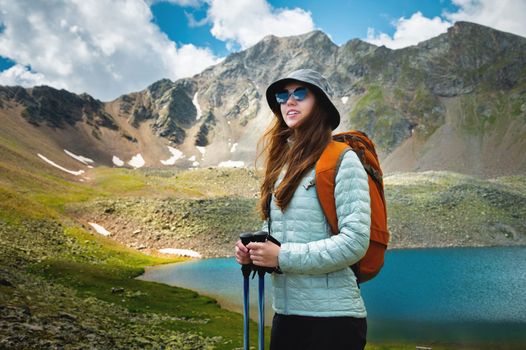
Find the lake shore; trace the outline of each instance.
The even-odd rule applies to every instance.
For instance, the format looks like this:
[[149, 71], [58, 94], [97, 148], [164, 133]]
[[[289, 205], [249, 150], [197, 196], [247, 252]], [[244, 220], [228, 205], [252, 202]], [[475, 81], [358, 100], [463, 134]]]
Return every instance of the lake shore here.
[[[399, 244], [390, 244], [387, 249], [392, 250], [419, 249], [436, 249], [459, 248], [487, 248], [510, 247], [526, 247], [526, 243], [520, 242], [516, 244], [496, 245], [486, 245], [482, 244], [474, 245], [456, 245], [453, 243], [444, 243], [443, 245], [429, 244], [409, 244], [405, 245]], [[215, 258], [229, 258], [234, 257], [233, 249], [226, 249], [222, 247], [215, 249], [208, 247], [206, 251], [208, 253], [201, 253], [198, 251], [194, 251], [195, 253], [200, 255], [200, 257], [191, 256], [175, 253], [172, 255], [189, 257], [192, 260]], [[146, 250], [145, 253], [155, 256], [167, 256], [171, 254], [163, 254], [154, 250]], [[233, 242], [231, 247], [234, 247], [235, 242]]]
[[[370, 338], [374, 345], [392, 344], [399, 343], [394, 349], [414, 349], [416, 345], [423, 345], [438, 349], [519, 349], [526, 343], [522, 330], [526, 319], [518, 312], [523, 306], [507, 307], [507, 321], [499, 321], [499, 316], [479, 310], [477, 302], [482, 302], [492, 310], [496, 309], [504, 310], [502, 305], [496, 307], [497, 299], [485, 296], [484, 287], [488, 273], [502, 273], [504, 266], [521, 271], [522, 267], [509, 265], [510, 260], [526, 255], [526, 249], [517, 247], [482, 249], [464, 247], [459, 249], [432, 249], [428, 252], [418, 249], [403, 251], [395, 249], [386, 258], [387, 263], [379, 279], [370, 284], [364, 284], [361, 290], [369, 307]], [[241, 276], [237, 265], [232, 260], [218, 259], [192, 261], [175, 267], [167, 265], [148, 268], [142, 279], [173, 285], [194, 290], [199, 293], [216, 299], [222, 308], [242, 313]], [[508, 275], [513, 279], [514, 286], [500, 286], [496, 293], [520, 293], [520, 278], [516, 271], [509, 271]], [[379, 297], [385, 304], [385, 298], [394, 298], [403, 304], [394, 310], [377, 310], [381, 304]], [[406, 288], [410, 280], [421, 280], [420, 276], [428, 276], [429, 281], [424, 281], [410, 290]], [[257, 320], [257, 294], [252, 296], [251, 318]], [[448, 281], [437, 281], [427, 273], [431, 269], [435, 270], [438, 258], [442, 261], [435, 275]], [[267, 302], [266, 324], [271, 324], [272, 314], [270, 298]], [[417, 295], [428, 296], [432, 294], [430, 303], [435, 305], [424, 306]], [[469, 287], [477, 294], [471, 302], [464, 298], [464, 294], [470, 294]], [[450, 282], [451, 292], [442, 293], [440, 286]], [[462, 275], [460, 270], [452, 274], [448, 273], [457, 265], [465, 266]], [[443, 316], [430, 316], [439, 304]], [[457, 306], [447, 308], [449, 297], [454, 297]], [[251, 289], [254, 293], [257, 288], [257, 281], [251, 281]], [[401, 269], [407, 272], [406, 277], [402, 277], [396, 272]], [[408, 303], [418, 309], [412, 311], [407, 309]], [[477, 266], [483, 266], [482, 270], [474, 275]], [[400, 321], [388, 320], [396, 315]], [[215, 279], [218, 274], [222, 276], [220, 281]], [[491, 263], [487, 262], [487, 256], [491, 257]], [[472, 319], [463, 319], [471, 314]], [[270, 297], [269, 289], [264, 293]], [[222, 280], [229, 282], [224, 286]], [[398, 303], [391, 300], [390, 305]], [[389, 315], [381, 316], [386, 311]], [[412, 295], [403, 297], [404, 293]], [[422, 289], [419, 293], [413, 290]]]

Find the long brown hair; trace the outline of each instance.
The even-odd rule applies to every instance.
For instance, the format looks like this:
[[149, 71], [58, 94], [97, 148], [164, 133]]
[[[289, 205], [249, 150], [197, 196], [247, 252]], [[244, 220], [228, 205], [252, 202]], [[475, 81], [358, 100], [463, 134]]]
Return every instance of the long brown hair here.
[[[263, 154], [265, 161], [265, 176], [260, 188], [261, 192], [261, 197], [259, 205], [259, 211], [262, 219], [267, 219], [270, 214], [270, 200], [273, 193], [274, 193], [276, 205], [280, 208], [282, 212], [286, 209], [302, 177], [312, 168], [331, 139], [331, 128], [329, 115], [323, 103], [316, 97], [311, 114], [297, 127], [296, 132], [288, 127], [281, 114], [275, 116], [274, 120], [260, 139], [257, 147], [259, 151], [256, 160]], [[286, 166], [287, 168], [285, 176], [274, 192], [274, 185], [282, 170]], [[293, 136], [293, 140], [289, 145], [288, 138]]]

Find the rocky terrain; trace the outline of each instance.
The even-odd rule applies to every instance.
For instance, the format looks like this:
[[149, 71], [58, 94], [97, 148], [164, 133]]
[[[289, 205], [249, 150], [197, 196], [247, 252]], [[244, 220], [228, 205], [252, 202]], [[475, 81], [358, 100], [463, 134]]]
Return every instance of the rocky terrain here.
[[[388, 223], [391, 234], [390, 248], [413, 248], [526, 245], [526, 224], [523, 219], [526, 215], [526, 185], [524, 177], [504, 177], [491, 180], [484, 180], [448, 172], [425, 172], [421, 173], [399, 173], [387, 175], [385, 179], [385, 190], [388, 207]], [[221, 171], [223, 177], [228, 179], [219, 186], [226, 189], [236, 183], [239, 196], [185, 199], [169, 197], [165, 198], [115, 198], [71, 205], [67, 211], [83, 222], [96, 222], [111, 232], [111, 238], [135, 249], [154, 254], [160, 249], [172, 247], [195, 250], [205, 257], [233, 256], [232, 247], [240, 232], [260, 230], [261, 223], [255, 209], [258, 199], [253, 196], [252, 189], [256, 188], [258, 179], [244, 170]], [[218, 170], [208, 169], [193, 173], [200, 182], [213, 177]]]
[[526, 245], [526, 223], [523, 219], [526, 214], [525, 178], [523, 176], [498, 178], [487, 181], [448, 172], [425, 172], [421, 173], [400, 173], [387, 176], [385, 180], [388, 205], [389, 227], [392, 234], [391, 248], [453, 247]]
[[[104, 271], [91, 270], [95, 265], [108, 263], [108, 257], [99, 241], [88, 236], [82, 237], [65, 234], [63, 225], [52, 220], [24, 220], [17, 224], [1, 219], [0, 225], [0, 349], [160, 349], [212, 349], [226, 341], [219, 336], [207, 337], [195, 331], [184, 331], [184, 325], [207, 325], [211, 320], [202, 314], [178, 311], [179, 315], [156, 311], [153, 306], [150, 312], [143, 312], [141, 307], [130, 307], [135, 303], [144, 303], [152, 292], [139, 286], [127, 283], [114, 276], [108, 281], [99, 274]], [[187, 299], [197, 301], [195, 292], [182, 292], [180, 301]], [[100, 279], [99, 285], [90, 282], [89, 276], [93, 275]], [[76, 267], [87, 279], [75, 278]], [[127, 269], [126, 274], [134, 275], [138, 273]], [[211, 300], [203, 300], [199, 303], [210, 304]], [[90, 288], [101, 288], [97, 293]], [[91, 284], [89, 290], [83, 289]]]
[[[19, 126], [8, 136], [28, 139], [28, 148], [39, 149], [45, 144], [58, 160], [65, 161], [67, 156], [58, 151], [65, 149], [92, 159], [96, 165], [138, 167], [129, 159], [140, 154], [146, 167], [162, 168], [171, 167], [183, 168], [216, 166], [228, 160], [250, 167], [255, 157], [255, 143], [273, 117], [265, 101], [264, 92], [269, 83], [291, 70], [304, 67], [317, 69], [330, 79], [334, 92], [334, 101], [342, 116], [342, 123], [338, 131], [353, 128], [365, 131], [376, 143], [386, 172], [444, 170], [485, 177], [524, 174], [526, 168], [526, 38], [471, 23], [457, 22], [444, 34], [407, 48], [393, 50], [353, 39], [340, 46], [335, 44], [320, 30], [301, 35], [288, 37], [267, 36], [251, 48], [230, 55], [221, 62], [192, 77], [174, 81], [164, 79], [153, 83], [142, 91], [126, 94], [113, 101], [100, 102], [85, 94], [78, 95], [48, 87], [25, 89], [18, 87], [0, 87], [0, 119]], [[176, 159], [166, 162], [175, 153]], [[124, 162], [114, 162], [115, 156]]]
[[161, 182], [166, 181], [170, 190], [153, 192], [139, 197], [134, 196], [103, 198], [85, 203], [71, 203], [66, 208], [67, 213], [81, 222], [86, 229], [96, 232], [88, 223], [98, 223], [111, 233], [111, 238], [123, 243], [130, 247], [147, 253], [158, 254], [158, 250], [165, 248], [188, 249], [196, 251], [205, 257], [229, 256], [232, 251], [232, 244], [241, 232], [253, 231], [261, 225], [256, 209], [259, 184], [259, 177], [250, 169], [214, 169], [213, 168], [181, 172], [174, 176], [167, 177], [167, 172], [146, 170], [140, 171], [146, 174], [151, 188], [162, 188]]
[[[61, 348], [72, 349], [137, 349], [141, 348], [152, 349], [214, 349], [222, 341], [222, 337], [207, 338], [195, 333], [189, 333], [167, 330], [162, 324], [178, 322], [187, 323], [208, 323], [207, 319], [189, 319], [153, 313], [145, 314], [132, 313], [125, 307], [105, 302], [94, 297], [80, 298], [74, 290], [57, 283], [51, 284], [45, 280], [29, 275], [22, 275], [3, 270], [1, 282], [4, 286], [0, 298], [1, 327], [0, 348], [7, 349], [57, 349]], [[133, 298], [140, 293], [114, 289], [119, 291], [123, 298]], [[27, 293], [32, 290], [38, 290], [40, 293]], [[4, 299], [9, 296], [9, 300]]]

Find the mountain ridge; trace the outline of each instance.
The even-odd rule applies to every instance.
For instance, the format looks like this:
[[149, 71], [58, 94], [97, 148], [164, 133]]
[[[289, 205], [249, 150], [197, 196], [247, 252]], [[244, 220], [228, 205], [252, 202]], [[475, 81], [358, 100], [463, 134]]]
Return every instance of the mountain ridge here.
[[[252, 47], [230, 55], [221, 62], [192, 77], [176, 80], [162, 79], [137, 92], [122, 95], [113, 101], [101, 102], [85, 94], [77, 95], [50, 88], [35, 87], [31, 89], [0, 87], [0, 110], [5, 115], [15, 105], [22, 104], [25, 108], [22, 116], [35, 125], [47, 123], [56, 128], [65, 123], [84, 123], [93, 136], [93, 142], [100, 150], [112, 145], [115, 152], [120, 152], [120, 158], [129, 158], [141, 152], [148, 167], [162, 167], [161, 159], [171, 157], [172, 148], [183, 154], [174, 165], [181, 168], [214, 166], [231, 160], [249, 167], [255, 157], [255, 143], [273, 116], [266, 105], [264, 87], [290, 70], [305, 67], [316, 69], [328, 77], [334, 91], [334, 101], [342, 116], [342, 124], [337, 131], [355, 128], [365, 131], [376, 143], [384, 167], [387, 172], [400, 171], [449, 170], [480, 176], [510, 175], [526, 171], [525, 141], [526, 105], [526, 38], [467, 22], [457, 22], [445, 33], [412, 46], [394, 50], [353, 38], [339, 47], [320, 29], [297, 36], [279, 37], [268, 35]], [[506, 147], [497, 147], [492, 151], [486, 141], [498, 142], [498, 135], [512, 138], [506, 145], [516, 144], [512, 153], [506, 152]], [[475, 158], [483, 163], [476, 165], [469, 161], [472, 144], [478, 143]], [[111, 154], [99, 157], [97, 162], [114, 167]], [[450, 160], [428, 150], [435, 148], [447, 149]], [[451, 139], [460, 152], [448, 146], [447, 138]], [[490, 159], [508, 159], [499, 165]], [[481, 154], [483, 149], [492, 153], [487, 158]], [[42, 92], [37, 98], [31, 97], [35, 91]], [[413, 155], [407, 155], [409, 144]], [[456, 158], [462, 158], [462, 167]]]

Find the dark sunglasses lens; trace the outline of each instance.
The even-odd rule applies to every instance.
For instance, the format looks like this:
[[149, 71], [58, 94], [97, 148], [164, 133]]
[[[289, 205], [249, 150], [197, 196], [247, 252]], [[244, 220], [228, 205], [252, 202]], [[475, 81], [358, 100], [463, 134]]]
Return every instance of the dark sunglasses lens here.
[[277, 93], [276, 94], [276, 98], [277, 102], [281, 104], [285, 103], [288, 99], [289, 96], [288, 91], [282, 91]]
[[278, 103], [282, 104], [286, 103], [289, 98], [290, 95], [294, 95], [293, 96], [296, 101], [301, 101], [305, 99], [307, 95], [307, 88], [303, 87], [299, 87], [301, 88], [297, 88], [294, 92], [290, 93], [286, 90], [282, 91], [276, 93], [276, 99]]
[[294, 98], [298, 101], [301, 101], [305, 99], [307, 94], [307, 90], [305, 87], [301, 87], [301, 88], [296, 89], [293, 93]]

